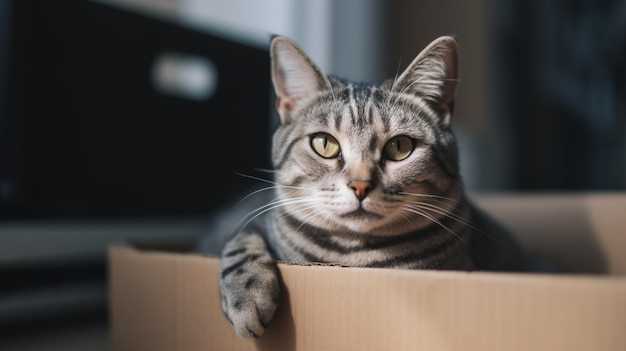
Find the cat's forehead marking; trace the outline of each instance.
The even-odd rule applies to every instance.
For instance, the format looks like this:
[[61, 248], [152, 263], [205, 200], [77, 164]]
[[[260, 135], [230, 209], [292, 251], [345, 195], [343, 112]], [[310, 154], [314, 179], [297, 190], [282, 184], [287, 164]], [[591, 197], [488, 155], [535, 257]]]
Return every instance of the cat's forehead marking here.
[[354, 88], [352, 84], [348, 84], [348, 92], [349, 90], [348, 97], [349, 101], [348, 102], [350, 109], [351, 120], [353, 124], [357, 123], [357, 120], [359, 120], [359, 111], [358, 111], [356, 99], [354, 95]]
[[362, 128], [367, 124], [371, 124], [374, 122], [372, 109], [374, 94], [376, 87], [369, 85], [348, 83], [339, 95], [341, 101], [347, 108], [347, 114], [352, 125]]
[[[400, 134], [405, 134], [417, 138], [423, 138], [431, 127], [428, 116], [430, 111], [426, 108], [423, 100], [416, 98], [409, 99], [401, 94], [395, 95], [383, 86], [344, 82], [331, 94], [321, 96], [311, 114], [313, 123], [309, 127], [326, 129], [343, 143], [342, 147], [350, 147], [353, 151], [359, 153], [372, 152], [380, 148], [382, 144], [391, 137]], [[349, 139], [351, 146], [347, 145]]]
[[388, 132], [388, 121], [381, 117], [381, 113], [377, 108], [381, 105], [375, 101], [376, 96], [375, 93], [378, 88], [372, 85], [356, 84], [346, 84], [345, 88], [341, 91], [340, 98], [340, 110], [337, 114], [336, 128], [344, 138], [339, 138], [344, 142], [342, 146], [345, 158], [347, 162], [359, 162], [365, 159], [376, 158], [372, 153], [376, 154], [380, 147], [379, 143], [384, 137], [380, 135]]

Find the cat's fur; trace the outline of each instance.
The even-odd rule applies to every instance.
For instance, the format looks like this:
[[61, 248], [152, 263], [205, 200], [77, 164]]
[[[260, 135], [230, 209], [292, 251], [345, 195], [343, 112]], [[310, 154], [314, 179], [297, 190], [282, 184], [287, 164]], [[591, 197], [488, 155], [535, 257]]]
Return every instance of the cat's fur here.
[[270, 194], [239, 222], [239, 229], [221, 249], [220, 286], [223, 312], [238, 335], [246, 337], [260, 337], [276, 311], [280, 294], [279, 276], [276, 266], [276, 260], [336, 263], [358, 267], [382, 267], [420, 269], [485, 270], [518, 270], [521, 266], [521, 255], [511, 238], [472, 205], [465, 194], [459, 170], [457, 148], [451, 125], [455, 93], [458, 82], [457, 43], [451, 36], [440, 37], [427, 46], [400, 75], [379, 85], [355, 84], [323, 73], [298, 45], [286, 37], [276, 36], [271, 41], [272, 77], [280, 123], [273, 137], [272, 159], [275, 170], [274, 179], [256, 193], [250, 195], [249, 200]]

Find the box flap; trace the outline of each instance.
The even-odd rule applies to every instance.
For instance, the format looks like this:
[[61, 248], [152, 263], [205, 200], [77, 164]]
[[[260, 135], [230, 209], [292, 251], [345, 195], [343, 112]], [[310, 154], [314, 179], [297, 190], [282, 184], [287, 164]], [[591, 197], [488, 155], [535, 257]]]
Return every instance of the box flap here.
[[556, 264], [563, 271], [573, 273], [626, 274], [626, 217], [626, 193], [573, 193], [569, 194], [477, 194], [471, 197], [477, 204], [501, 222], [512, 231], [526, 250]]

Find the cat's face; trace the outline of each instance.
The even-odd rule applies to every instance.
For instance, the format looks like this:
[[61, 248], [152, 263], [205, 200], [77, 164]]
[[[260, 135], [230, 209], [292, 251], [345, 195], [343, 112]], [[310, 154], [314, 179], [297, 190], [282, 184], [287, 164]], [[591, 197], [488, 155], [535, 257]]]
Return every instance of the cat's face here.
[[311, 225], [330, 230], [368, 234], [390, 235], [404, 233], [426, 225], [456, 205], [445, 198], [456, 198], [461, 189], [455, 140], [449, 124], [457, 78], [456, 60], [456, 44], [452, 38], [444, 37], [435, 41], [420, 54], [398, 78], [380, 85], [354, 84], [324, 75], [298, 46], [287, 38], [279, 37], [272, 41], [273, 80], [277, 97], [277, 108], [282, 122], [274, 135], [273, 156], [281, 210]]

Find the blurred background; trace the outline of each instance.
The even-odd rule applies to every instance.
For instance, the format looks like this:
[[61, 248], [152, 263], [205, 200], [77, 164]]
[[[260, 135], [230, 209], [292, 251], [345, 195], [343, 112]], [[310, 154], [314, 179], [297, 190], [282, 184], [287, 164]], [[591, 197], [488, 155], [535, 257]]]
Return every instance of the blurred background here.
[[477, 193], [624, 191], [626, 183], [626, 1], [452, 0], [431, 1], [371, 0], [100, 0], [94, 1], [0, 0], [0, 349], [37, 349], [38, 342], [58, 342], [65, 350], [91, 343], [90, 350], [107, 349], [106, 248], [113, 242], [151, 240], [190, 240], [200, 235], [207, 216], [230, 198], [230, 189], [245, 190], [251, 183], [235, 173], [255, 174], [269, 167], [269, 138], [275, 125], [267, 48], [271, 34], [283, 34], [295, 39], [326, 72], [360, 81], [375, 82], [396, 76], [428, 43], [440, 35], [456, 34], [460, 47], [460, 81], [453, 125], [460, 142], [461, 168], [469, 191]]

